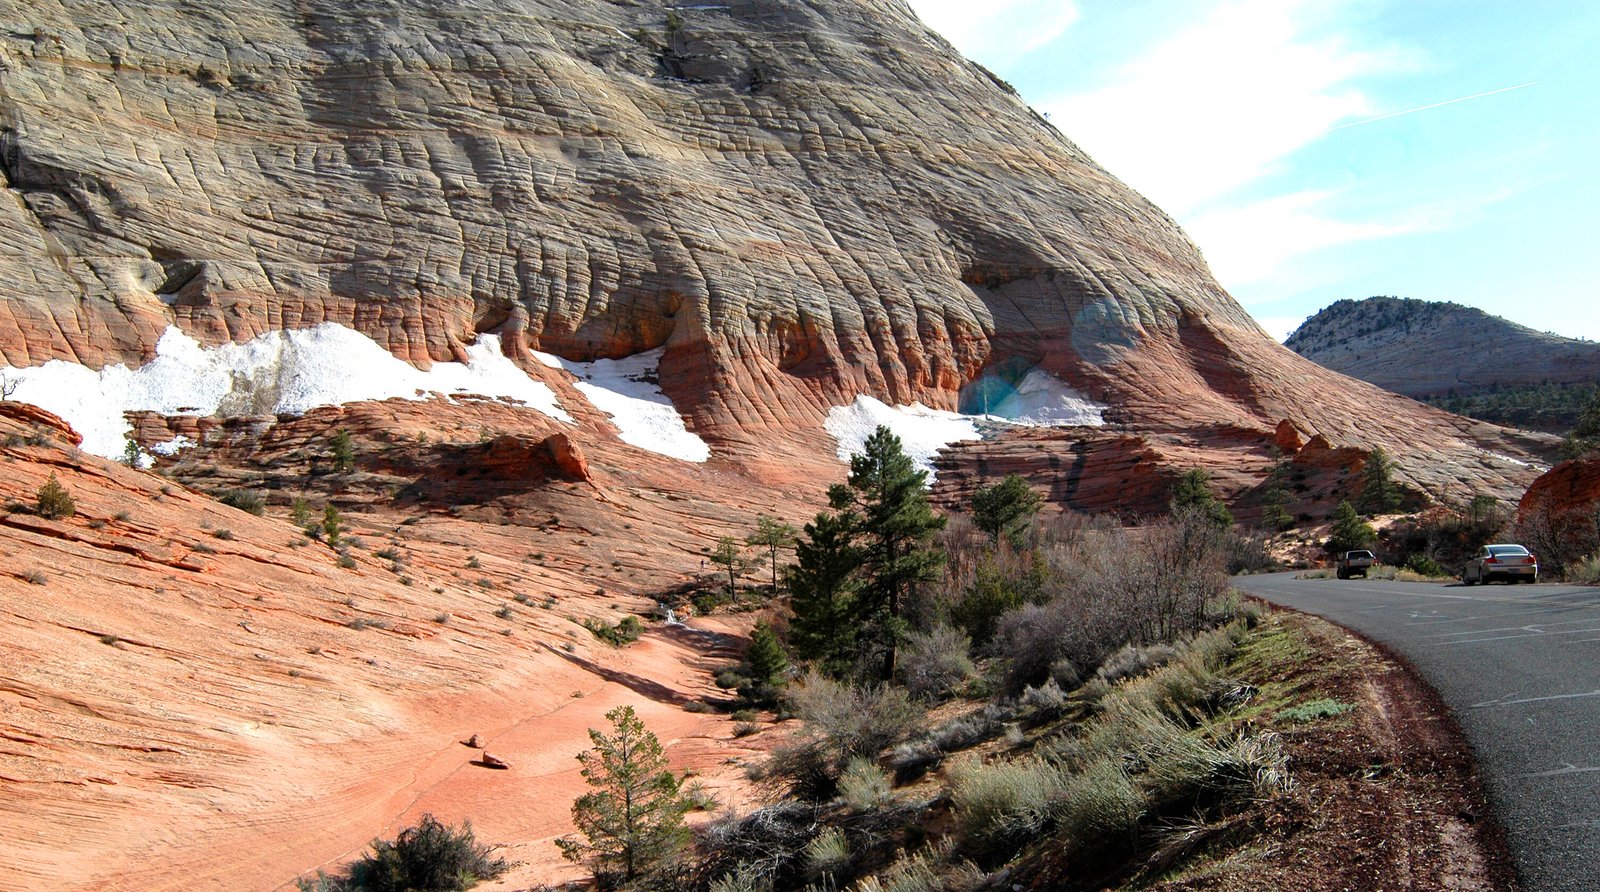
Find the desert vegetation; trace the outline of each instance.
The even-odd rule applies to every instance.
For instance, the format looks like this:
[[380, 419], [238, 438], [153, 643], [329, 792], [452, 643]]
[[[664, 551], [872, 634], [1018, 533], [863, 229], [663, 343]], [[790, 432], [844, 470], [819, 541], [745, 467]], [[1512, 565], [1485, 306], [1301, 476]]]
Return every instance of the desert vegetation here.
[[[979, 889], [1005, 870], [1044, 869], [1045, 860], [1068, 858], [1082, 888], [1143, 870], [1159, 826], [1220, 820], [1294, 789], [1278, 733], [1241, 719], [1257, 702], [1257, 688], [1234, 670], [1263, 614], [1229, 592], [1227, 563], [1240, 535], [1201, 471], [1185, 475], [1174, 490], [1170, 517], [1138, 528], [1080, 517], [1038, 518], [1041, 501], [1021, 478], [1006, 478], [978, 491], [968, 512], [941, 517], [928, 505], [926, 481], [888, 430], [878, 429], [822, 511], [794, 538], [795, 560], [781, 574], [789, 598], [756, 625], [743, 660], [719, 672], [717, 684], [736, 693], [736, 737], [762, 732], [755, 710], [768, 708], [797, 721], [750, 772], [767, 803], [744, 813], [726, 812], [690, 835], [680, 824], [687, 807], [653, 737], [631, 712], [612, 714], [613, 732], [590, 731], [596, 747], [584, 756], [585, 776], [598, 788], [573, 806], [580, 835], [562, 843], [569, 856], [590, 863], [602, 887], [664, 890]], [[738, 544], [729, 539], [711, 555], [731, 587]], [[1338, 716], [1314, 706], [1283, 718], [1286, 724]], [[655, 804], [627, 827], [624, 806], [644, 796]], [[785, 531], [762, 540], [774, 556]]]
[[316, 876], [302, 879], [296, 884], [300, 892], [461, 892], [482, 881], [500, 876], [510, 867], [505, 860], [491, 857], [492, 848], [477, 841], [470, 825], [452, 826], [441, 822], [430, 814], [424, 814], [418, 823], [401, 831], [395, 840], [373, 840], [368, 853], [350, 865], [346, 873], [331, 875], [319, 871]]

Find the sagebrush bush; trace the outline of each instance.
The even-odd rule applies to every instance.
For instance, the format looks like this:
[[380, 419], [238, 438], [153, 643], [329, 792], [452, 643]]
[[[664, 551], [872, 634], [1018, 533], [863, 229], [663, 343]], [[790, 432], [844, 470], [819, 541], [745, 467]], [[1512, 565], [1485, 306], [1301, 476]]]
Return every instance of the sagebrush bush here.
[[1048, 816], [1047, 804], [1062, 790], [1064, 777], [1058, 767], [1034, 758], [987, 764], [968, 758], [953, 764], [948, 771], [953, 811], [964, 851], [986, 861], [1001, 862], [1038, 833]]
[[986, 873], [967, 861], [955, 861], [953, 850], [945, 843], [937, 843], [896, 861], [880, 877], [867, 877], [854, 887], [853, 892], [965, 892], [986, 887], [991, 879]]
[[830, 828], [817, 835], [806, 847], [806, 865], [811, 876], [828, 879], [837, 882], [840, 876], [850, 873], [852, 858], [848, 841], [844, 833], [836, 828]]
[[905, 690], [887, 686], [846, 684], [813, 673], [790, 695], [794, 712], [804, 721], [807, 733], [820, 738], [838, 755], [841, 769], [849, 758], [857, 756], [871, 757], [919, 732], [923, 725], [924, 711], [911, 701]]
[[1143, 812], [1143, 800], [1133, 781], [1118, 759], [1103, 757], [1091, 761], [1078, 772], [1067, 775], [1061, 783], [1059, 792], [1048, 804], [1049, 815], [1058, 827], [1058, 836], [1075, 852], [1103, 852], [1108, 849], [1120, 852], [1132, 840]]
[[939, 625], [925, 633], [913, 633], [908, 636], [899, 655], [898, 670], [902, 683], [913, 696], [931, 700], [940, 700], [948, 696], [955, 687], [974, 675], [976, 670], [969, 656], [971, 644], [967, 634], [950, 626]]
[[1592, 556], [1570, 567], [1567, 576], [1567, 581], [1579, 584], [1591, 585], [1600, 583], [1600, 558]]
[[1152, 669], [1166, 664], [1176, 656], [1176, 651], [1171, 645], [1157, 644], [1144, 647], [1129, 644], [1114, 653], [1103, 662], [1097, 672], [1099, 676], [1112, 683], [1125, 679], [1145, 675]]
[[217, 495], [217, 500], [222, 503], [257, 516], [263, 515], [265, 508], [265, 497], [260, 493], [248, 490], [236, 489], [224, 491]]
[[1013, 718], [1012, 711], [1003, 704], [989, 703], [977, 710], [951, 719], [928, 732], [924, 738], [945, 753], [966, 749], [997, 736], [1003, 731], [1003, 724]]
[[1067, 696], [1052, 677], [1039, 687], [1030, 686], [1025, 689], [1020, 699], [1021, 705], [1048, 716], [1058, 715], [1066, 706], [1068, 702]]
[[337, 879], [319, 875], [315, 880], [301, 882], [300, 889], [323, 889], [340, 892], [460, 892], [483, 880], [492, 879], [505, 873], [510, 867], [504, 859], [489, 858], [491, 847], [477, 843], [469, 823], [454, 827], [440, 822], [430, 814], [424, 814], [417, 825], [402, 830], [394, 841], [376, 840], [371, 844], [371, 853], [350, 866], [348, 878]]
[[894, 795], [889, 777], [871, 760], [858, 757], [849, 761], [838, 781], [839, 797], [847, 807], [856, 812], [866, 812], [880, 809], [893, 801]]

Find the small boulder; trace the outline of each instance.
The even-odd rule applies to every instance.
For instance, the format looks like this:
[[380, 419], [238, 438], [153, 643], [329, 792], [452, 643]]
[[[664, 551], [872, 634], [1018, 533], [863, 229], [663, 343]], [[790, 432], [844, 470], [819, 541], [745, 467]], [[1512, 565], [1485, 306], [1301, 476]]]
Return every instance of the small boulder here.
[[476, 749], [482, 749], [483, 745], [479, 735], [475, 733], [468, 738], [465, 742], [466, 746]]
[[497, 756], [485, 752], [480, 756], [479, 764], [484, 767], [501, 770], [505, 770], [511, 767], [509, 763]]

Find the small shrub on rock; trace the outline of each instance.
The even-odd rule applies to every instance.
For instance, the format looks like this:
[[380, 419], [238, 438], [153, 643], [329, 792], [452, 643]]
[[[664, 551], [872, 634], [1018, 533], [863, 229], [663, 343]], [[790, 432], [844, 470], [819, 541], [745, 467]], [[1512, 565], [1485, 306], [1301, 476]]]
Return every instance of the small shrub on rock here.
[[53, 471], [49, 478], [37, 491], [35, 511], [39, 516], [51, 519], [65, 519], [73, 516], [76, 510], [75, 501], [68, 491], [59, 482]]
[[510, 868], [504, 859], [490, 858], [490, 847], [477, 843], [469, 823], [456, 827], [445, 824], [425, 813], [417, 825], [401, 831], [395, 841], [375, 840], [371, 845], [372, 853], [352, 864], [347, 878], [333, 878], [321, 875], [313, 879], [303, 879], [297, 884], [303, 892], [460, 892], [483, 880], [497, 878]]

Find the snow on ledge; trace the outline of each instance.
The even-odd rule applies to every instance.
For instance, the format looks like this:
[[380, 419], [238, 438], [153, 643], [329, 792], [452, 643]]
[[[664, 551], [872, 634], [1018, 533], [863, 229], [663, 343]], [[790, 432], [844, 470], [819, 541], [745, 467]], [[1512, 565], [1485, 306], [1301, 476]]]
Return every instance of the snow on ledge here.
[[659, 365], [666, 348], [659, 348], [616, 360], [604, 359], [588, 362], [568, 361], [546, 353], [534, 352], [535, 358], [547, 365], [565, 370], [579, 379], [574, 385], [596, 408], [606, 413], [617, 428], [622, 441], [636, 447], [685, 461], [703, 463], [710, 458], [710, 446], [696, 434], [688, 430], [683, 417], [659, 386]]
[[316, 407], [390, 398], [427, 399], [434, 395], [477, 394], [519, 403], [560, 421], [573, 423], [548, 386], [530, 378], [504, 355], [497, 335], [482, 335], [467, 350], [467, 363], [441, 362], [424, 372], [404, 362], [363, 334], [333, 322], [305, 329], [268, 332], [244, 343], [206, 347], [171, 326], [157, 344], [157, 357], [136, 370], [117, 363], [97, 371], [57, 359], [36, 367], [0, 370], [18, 385], [14, 397], [62, 416], [84, 439], [84, 450], [107, 458], [123, 455], [130, 426], [122, 415], [129, 411], [152, 411], [167, 415], [204, 415], [301, 414]]
[[1103, 414], [1107, 406], [1090, 400], [1050, 373], [1036, 368], [1030, 370], [1014, 385], [1000, 375], [989, 373], [963, 387], [960, 400], [962, 408], [982, 418], [1028, 426], [1104, 426]]
[[980, 439], [980, 434], [972, 418], [955, 413], [930, 409], [919, 404], [894, 408], [868, 395], [859, 395], [852, 404], [831, 408], [823, 426], [838, 442], [837, 456], [843, 461], [863, 452], [866, 439], [880, 426], [886, 427], [902, 441], [904, 451], [918, 468], [933, 474], [932, 462], [938, 451], [957, 441]]

